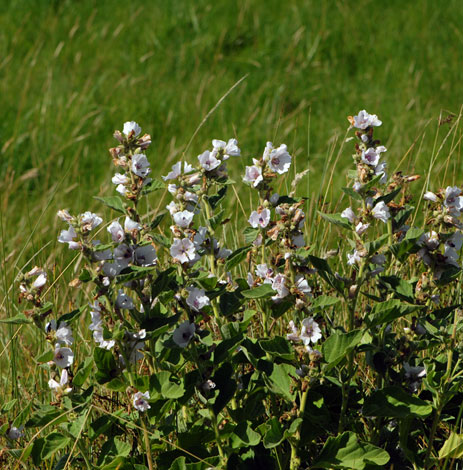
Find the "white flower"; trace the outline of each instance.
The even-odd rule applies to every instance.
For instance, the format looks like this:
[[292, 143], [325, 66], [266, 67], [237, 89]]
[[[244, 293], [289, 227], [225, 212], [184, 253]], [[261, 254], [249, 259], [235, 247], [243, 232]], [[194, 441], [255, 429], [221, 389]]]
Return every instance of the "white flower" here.
[[126, 216], [124, 224], [124, 227], [127, 232], [130, 232], [134, 230], [139, 230], [142, 228], [141, 224], [140, 224]]
[[354, 223], [356, 220], [356, 216], [354, 212], [351, 207], [347, 207], [341, 214], [341, 217], [348, 219], [348, 220], [350, 223]]
[[382, 175], [382, 176], [379, 181], [380, 184], [386, 184], [387, 180], [387, 174], [385, 171], [387, 165], [386, 162], [380, 162], [375, 168], [375, 175]]
[[60, 395], [65, 395], [71, 392], [72, 388], [68, 386], [69, 379], [68, 377], [68, 373], [66, 369], [63, 369], [61, 373], [60, 381], [59, 383], [53, 379], [50, 379], [48, 382], [49, 387], [57, 394]]
[[374, 147], [368, 148], [366, 151], [362, 151], [362, 162], [367, 164], [368, 165], [375, 167], [377, 166], [381, 157], [381, 153], [387, 151], [387, 149], [383, 146], [379, 146], [376, 148], [372, 148]]
[[62, 230], [58, 238], [58, 242], [63, 243], [68, 243], [69, 248], [74, 250], [78, 250], [81, 249], [81, 245], [78, 242], [74, 241], [77, 237], [77, 236], [76, 232], [74, 228], [75, 227], [69, 226], [68, 230]]
[[256, 275], [264, 280], [264, 283], [272, 283], [273, 281], [273, 275], [274, 271], [270, 268], [264, 263], [265, 264], [260, 264], [256, 266], [255, 273]]
[[291, 320], [289, 323], [289, 328], [291, 331], [291, 333], [287, 334], [287, 339], [293, 341], [300, 341], [299, 333], [293, 321]]
[[140, 127], [136, 122], [132, 121], [128, 122], [125, 122], [123, 128], [123, 133], [128, 137], [133, 131], [133, 136], [137, 137], [141, 132], [141, 128]]
[[187, 297], [186, 302], [192, 309], [196, 311], [200, 311], [204, 306], [210, 305], [210, 299], [205, 295], [205, 291], [203, 289], [199, 289], [195, 287], [188, 287], [187, 290], [189, 292], [189, 296]]
[[383, 123], [378, 119], [377, 115], [371, 115], [365, 110], [361, 110], [357, 116], [354, 116], [354, 127], [364, 130], [369, 127], [372, 126], [379, 126]]
[[176, 225], [182, 228], [188, 228], [190, 225], [193, 219], [194, 215], [194, 213], [186, 210], [179, 212], [177, 212], [173, 215], [173, 219]]
[[216, 385], [212, 380], [208, 379], [210, 380], [206, 380], [201, 386], [202, 390], [206, 392], [211, 390], [217, 387], [216, 386]]
[[127, 188], [122, 184], [120, 184], [116, 187], [116, 191], [120, 193], [121, 195], [125, 196], [127, 193]]
[[203, 168], [207, 171], [211, 171], [220, 166], [221, 162], [221, 161], [216, 158], [215, 157], [212, 153], [207, 150], [197, 157], [202, 168]]
[[305, 246], [305, 242], [303, 234], [298, 234], [300, 235], [296, 235], [291, 238], [292, 246], [293, 244], [296, 248], [300, 248], [304, 246]]
[[125, 237], [125, 233], [122, 227], [118, 221], [113, 221], [107, 228], [107, 230], [111, 235], [113, 242], [120, 243], [124, 240]]
[[196, 252], [194, 243], [189, 240], [188, 238], [180, 239], [175, 238], [172, 245], [170, 249], [170, 253], [173, 258], [176, 259], [181, 263], [187, 263], [191, 261], [195, 258]]
[[130, 309], [128, 310], [134, 309], [134, 305], [133, 300], [120, 289], [118, 292], [118, 295], [116, 301], [116, 306], [120, 309]]
[[140, 266], [151, 266], [156, 264], [157, 257], [155, 248], [151, 244], [147, 245], [141, 246], [135, 249], [134, 256], [135, 263]]
[[53, 363], [54, 361], [56, 365], [61, 368], [65, 368], [70, 366], [73, 362], [74, 358], [74, 354], [70, 348], [66, 347], [57, 347], [54, 352]]
[[348, 261], [347, 262], [348, 265], [352, 265], [357, 264], [361, 261], [361, 257], [358, 251], [357, 250], [353, 250], [355, 251], [351, 254], [347, 254]]
[[7, 437], [12, 440], [16, 440], [22, 437], [24, 433], [23, 430], [24, 426], [22, 424], [19, 428], [14, 426], [13, 426], [9, 429], [7, 433]]
[[[163, 180], [167, 180], [176, 179], [182, 174], [181, 166], [181, 162], [178, 162], [172, 166], [172, 171], [167, 174], [169, 175], [163, 176], [162, 175]], [[184, 162], [184, 169], [183, 173], [186, 174], [192, 172], [195, 168], [186, 162]]]
[[406, 380], [409, 384], [411, 390], [414, 394], [417, 391], [420, 384], [422, 378], [426, 376], [426, 368], [419, 366], [410, 366], [408, 362], [405, 362], [403, 366], [405, 372], [404, 376]]
[[228, 144], [224, 141], [215, 139], [212, 141], [213, 147], [213, 152], [217, 153], [222, 152], [224, 161], [230, 156], [240, 156], [241, 152], [238, 146], [238, 141], [233, 138], [228, 140]]
[[[263, 182], [262, 169], [260, 166], [255, 165], [251, 166], [246, 166], [245, 175], [242, 180], [247, 183], [252, 183], [253, 187], [257, 187], [262, 180]], [[254, 161], [257, 162], [257, 160]]]
[[47, 281], [47, 273], [43, 271], [39, 273], [38, 273], [37, 277], [32, 284], [32, 289], [39, 289], [44, 286]]
[[121, 270], [128, 266], [133, 260], [133, 248], [123, 243], [116, 247], [114, 251], [114, 258], [116, 262], [117, 267]]
[[97, 227], [98, 226], [103, 222], [103, 219], [96, 214], [89, 211], [85, 212], [79, 216], [82, 226], [82, 230], [85, 231], [90, 231]]
[[302, 325], [300, 338], [303, 342], [306, 347], [312, 342], [314, 345], [322, 336], [320, 328], [317, 322], [315, 322], [313, 318], [306, 318], [302, 321]]
[[133, 407], [139, 411], [144, 412], [151, 408], [147, 400], [149, 400], [150, 396], [149, 391], [145, 392], [146, 393], [136, 392], [133, 396]]
[[173, 201], [171, 201], [166, 207], [166, 208], [170, 213], [172, 217], [178, 210], [177, 204]]
[[271, 298], [274, 300], [277, 300], [286, 297], [289, 293], [289, 289], [285, 286], [286, 281], [286, 277], [285, 276], [281, 274], [277, 274], [274, 278], [272, 282], [272, 289], [276, 291], [278, 295]]
[[463, 198], [461, 195], [462, 192], [461, 189], [455, 186], [456, 187], [447, 187], [445, 193], [444, 205], [448, 208], [450, 215], [458, 218], [463, 210]]
[[306, 295], [310, 295], [312, 291], [311, 287], [308, 284], [308, 282], [303, 275], [299, 274], [295, 276], [295, 284], [297, 289], [301, 292]]
[[445, 261], [446, 263], [454, 266], [459, 267], [458, 258], [459, 260], [459, 252], [462, 246], [463, 242], [463, 235], [459, 232], [455, 232], [445, 243], [445, 247], [444, 251]]
[[430, 191], [426, 191], [423, 197], [426, 200], [428, 200], [432, 202], [437, 202], [438, 200], [438, 196], [434, 193]]
[[179, 347], [184, 348], [187, 346], [194, 335], [195, 331], [195, 327], [194, 323], [190, 323], [189, 321], [184, 321], [173, 333], [173, 340]]
[[73, 218], [67, 210], [59, 210], [57, 214], [60, 219], [66, 222], [71, 222]]
[[390, 213], [388, 208], [384, 201], [380, 201], [380, 202], [376, 204], [372, 211], [372, 213], [373, 217], [380, 220], [385, 223], [387, 223], [387, 221], [390, 217]]
[[53, 332], [53, 336], [57, 343], [62, 344], [68, 345], [72, 345], [74, 341], [72, 334], [72, 330], [64, 322], [60, 322], [58, 329], [56, 320], [52, 320], [46, 324], [45, 329], [46, 333], [49, 334]]
[[124, 174], [116, 173], [112, 178], [112, 183], [116, 185], [124, 185], [128, 183], [129, 181], [129, 179], [126, 174]]
[[422, 236], [419, 241], [419, 242], [422, 246], [424, 244], [428, 249], [432, 251], [436, 249], [439, 246], [440, 242], [438, 234], [434, 231], [430, 231], [422, 235]]
[[360, 182], [356, 181], [353, 186], [353, 190], [356, 192], [359, 192], [362, 188], [362, 186]]
[[260, 213], [256, 211], [252, 212], [248, 221], [251, 225], [253, 228], [262, 227], [260, 228], [265, 228], [269, 224], [270, 220], [271, 213], [269, 209], [263, 209]]
[[369, 228], [370, 224], [369, 223], [365, 224], [364, 224], [361, 222], [360, 222], [356, 225], [355, 230], [358, 235], [364, 234], [363, 233]]
[[132, 158], [131, 171], [136, 175], [142, 178], [146, 178], [151, 171], [149, 162], [145, 154], [135, 154]]
[[97, 301], [92, 305], [90, 305], [91, 309], [90, 313], [92, 321], [89, 328], [93, 333], [94, 340], [99, 346], [101, 348], [109, 350], [113, 348], [115, 344], [115, 340], [105, 340], [103, 336], [103, 328], [101, 316], [101, 309]]
[[276, 149], [272, 149], [269, 154], [268, 159], [268, 165], [271, 170], [279, 174], [283, 174], [287, 172], [291, 165], [291, 157], [288, 152], [286, 144], [282, 144]]

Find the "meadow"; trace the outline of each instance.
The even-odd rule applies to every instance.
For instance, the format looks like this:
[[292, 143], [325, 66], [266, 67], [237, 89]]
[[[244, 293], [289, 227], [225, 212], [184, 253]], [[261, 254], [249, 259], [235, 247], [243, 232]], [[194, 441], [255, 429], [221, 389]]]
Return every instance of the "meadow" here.
[[[252, 157], [260, 158], [267, 141], [286, 144], [293, 160], [289, 176], [273, 186], [280, 195], [292, 192], [291, 181], [297, 173], [307, 170], [292, 197], [303, 197], [305, 245], [316, 249], [320, 259], [335, 248], [339, 254], [329, 261], [334, 269], [341, 269], [351, 248], [343, 231], [322, 219], [319, 213], [339, 213], [349, 205], [348, 196], [340, 188], [352, 185], [346, 174], [352, 168], [353, 132], [346, 117], [365, 109], [378, 115], [384, 124], [375, 132], [387, 148], [388, 174], [421, 175], [413, 185], [414, 202], [413, 222], [423, 228], [430, 216], [423, 192], [462, 184], [461, 109], [463, 94], [460, 88], [463, 8], [458, 0], [440, 2], [308, 1], [166, 2], [89, 2], [21, 0], [5, 4], [0, 13], [0, 85], [3, 119], [0, 125], [0, 222], [1, 252], [0, 319], [14, 318], [28, 307], [18, 300], [18, 276], [39, 265], [47, 269], [49, 281], [46, 291], [57, 318], [91, 301], [91, 289], [76, 290], [68, 284], [81, 274], [84, 262], [56, 240], [64, 227], [56, 212], [66, 207], [72, 215], [88, 211], [99, 213], [107, 224], [115, 214], [93, 197], [113, 195], [110, 147], [117, 145], [112, 133], [134, 119], [153, 139], [148, 155], [154, 179], [160, 180], [180, 158], [195, 164], [197, 156], [211, 146], [211, 139], [238, 139], [242, 157], [229, 159], [229, 177], [239, 184], [231, 186], [223, 203], [224, 211], [234, 222], [220, 226], [220, 236], [232, 252], [250, 241], [243, 234], [249, 215], [263, 199], [251, 191], [242, 193], [239, 185]], [[50, 403], [49, 370], [44, 361], [48, 341], [29, 324], [20, 322], [0, 325], [1, 427], [4, 433], [28, 403]], [[74, 447], [76, 462], [67, 461], [71, 445], [66, 440], [66, 459], [50, 458], [53, 449], [34, 448], [33, 468], [90, 468]], [[414, 416], [425, 420], [422, 428], [412, 429], [417, 437], [438, 433], [436, 455], [448, 436], [434, 424], [435, 417], [448, 412], [440, 401], [431, 412], [413, 409]], [[160, 213], [172, 198], [165, 187], [151, 193], [141, 205], [146, 221]], [[345, 409], [338, 435], [353, 429], [369, 442], [381, 443], [378, 428], [385, 416], [365, 425], [364, 434], [350, 422]], [[93, 354], [92, 338], [85, 316], [75, 322], [75, 335], [82, 343], [76, 354], [82, 359]], [[338, 322], [324, 324], [325, 335], [332, 326], [337, 334], [341, 324], [351, 334], [349, 302], [345, 295]], [[411, 468], [432, 468], [424, 437], [418, 448], [405, 450], [418, 456]], [[353, 378], [353, 350], [328, 365], [341, 373]], [[413, 301], [401, 288], [387, 284], [387, 294], [368, 291], [379, 299]], [[282, 469], [282, 456], [296, 446], [286, 434], [270, 454]], [[316, 296], [335, 295], [329, 276], [310, 284]], [[453, 284], [442, 294], [446, 309], [459, 302], [459, 287]], [[265, 349], [264, 359], [288, 362], [288, 349]], [[304, 452], [312, 458], [327, 440], [320, 432]], [[448, 345], [457, 346], [450, 330], [451, 341], [429, 344], [429, 353], [447, 353]], [[286, 337], [288, 317], [272, 313], [280, 337]], [[385, 378], [367, 370], [362, 358], [357, 364], [379, 389]], [[413, 264], [404, 275], [415, 288], [420, 270]], [[158, 244], [171, 235], [166, 221], [156, 229]], [[240, 257], [232, 267], [244, 280], [247, 268]], [[356, 468], [319, 460], [320, 468]], [[115, 460], [98, 460], [99, 468], [116, 468]], [[456, 408], [452, 404], [447, 431], [460, 425], [451, 418]], [[269, 341], [264, 320], [256, 329]], [[393, 265], [386, 274], [398, 277], [401, 268]], [[245, 428], [246, 439], [256, 439], [256, 430]], [[441, 455], [449, 467], [453, 450]], [[147, 468], [135, 459], [128, 468]], [[268, 410], [277, 410], [278, 392]], [[4, 465], [12, 465], [17, 454], [11, 454]], [[296, 455], [286, 467], [298, 468]], [[453, 310], [448, 312], [450, 327], [454, 324]], [[429, 299], [412, 299], [429, 307]], [[262, 439], [271, 439], [263, 424]], [[370, 468], [368, 458], [357, 468]], [[314, 398], [309, 407], [314, 412], [318, 406]], [[308, 431], [294, 428], [294, 436]], [[273, 432], [284, 432], [271, 422]], [[165, 457], [158, 468], [168, 468]], [[184, 428], [192, 417], [185, 413]], [[242, 449], [234, 438], [232, 448]], [[282, 395], [289, 402], [292, 391]]]

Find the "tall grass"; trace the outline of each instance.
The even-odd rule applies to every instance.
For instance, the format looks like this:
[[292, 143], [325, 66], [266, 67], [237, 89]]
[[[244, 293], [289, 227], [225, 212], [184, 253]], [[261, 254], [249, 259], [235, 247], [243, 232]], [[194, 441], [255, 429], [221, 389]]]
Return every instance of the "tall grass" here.
[[[75, 212], [87, 208], [104, 212], [92, 196], [107, 187], [110, 167], [106, 148], [112, 145], [110, 133], [128, 119], [136, 119], [153, 138], [152, 165], [157, 175], [162, 174], [185, 150], [198, 125], [228, 89], [247, 73], [247, 77], [220, 105], [198, 131], [185, 156], [191, 160], [215, 138], [238, 137], [244, 156], [230, 172], [238, 179], [251, 156], [261, 153], [266, 140], [286, 142], [295, 158], [295, 171], [310, 169], [297, 194], [308, 196], [308, 242], [329, 249], [334, 234], [317, 224], [316, 210], [339, 201], [345, 170], [352, 162], [344, 145], [345, 129], [339, 118], [364, 108], [377, 114], [386, 122], [380, 133], [390, 136], [387, 142], [390, 170], [396, 165], [410, 173], [422, 173], [423, 190], [429, 182], [451, 183], [461, 178], [461, 124], [459, 112], [463, 98], [460, 83], [463, 9], [459, 0], [410, 2], [287, 1], [189, 2], [91, 2], [17, 0], [3, 7], [0, 14], [0, 87], [3, 115], [0, 125], [1, 262], [0, 317], [14, 316], [18, 311], [13, 280], [19, 271], [36, 264], [55, 269], [55, 282], [50, 289], [68, 289], [74, 273], [60, 267], [69, 265], [72, 256], [57, 246], [56, 210], [65, 206]], [[11, 326], [0, 334], [0, 383], [4, 391], [0, 403], [20, 393], [25, 403], [47, 389], [45, 375], [32, 358], [41, 352], [40, 338], [32, 337], [27, 328]], [[239, 194], [230, 209], [244, 219], [251, 202]], [[225, 228], [228, 244], [241, 235], [238, 226]], [[168, 202], [156, 195], [149, 203], [155, 208]], [[458, 117], [446, 123], [452, 113]]]

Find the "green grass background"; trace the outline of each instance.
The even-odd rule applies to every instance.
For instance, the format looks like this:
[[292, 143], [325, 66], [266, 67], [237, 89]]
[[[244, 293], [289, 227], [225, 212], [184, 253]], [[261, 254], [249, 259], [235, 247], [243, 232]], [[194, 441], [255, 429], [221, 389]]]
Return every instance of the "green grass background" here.
[[[230, 172], [238, 181], [251, 157], [261, 154], [267, 140], [287, 144], [295, 160], [295, 170], [311, 169], [298, 191], [316, 201], [321, 193], [327, 201], [338, 198], [340, 186], [345, 184], [345, 170], [352, 164], [350, 143], [338, 153], [348, 125], [346, 117], [364, 108], [379, 115], [385, 124], [376, 132], [389, 149], [387, 156], [391, 170], [400, 162], [404, 172], [424, 172], [443, 141], [431, 182], [442, 185], [447, 165], [446, 183], [458, 182], [461, 175], [460, 129], [457, 125], [446, 140], [451, 125], [437, 126], [439, 115], [458, 114], [463, 100], [461, 81], [463, 5], [462, 0], [315, 1], [278, 0], [198, 1], [84, 1], [4, 0], [0, 13], [0, 91], [2, 110], [0, 125], [1, 224], [3, 283], [3, 311], [10, 302], [6, 293], [13, 277], [24, 263], [51, 265], [66, 251], [55, 241], [62, 224], [56, 220], [56, 211], [62, 207], [78, 213], [88, 209], [104, 211], [92, 197], [111, 190], [109, 180], [113, 171], [107, 148], [116, 144], [111, 133], [128, 120], [136, 120], [154, 139], [148, 154], [155, 175], [164, 174], [179, 157], [206, 114], [241, 77], [248, 76], [221, 104], [196, 135], [185, 157], [191, 160], [210, 145], [210, 139], [238, 137], [243, 157], [230, 163]], [[157, 192], [151, 202], [154, 206], [166, 203]]]

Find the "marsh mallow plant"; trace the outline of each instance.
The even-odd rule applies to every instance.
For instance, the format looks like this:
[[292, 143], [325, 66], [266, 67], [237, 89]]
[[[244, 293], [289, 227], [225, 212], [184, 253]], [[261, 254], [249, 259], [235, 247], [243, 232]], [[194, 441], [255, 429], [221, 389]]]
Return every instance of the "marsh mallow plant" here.
[[[178, 161], [162, 179], [156, 178], [148, 155], [151, 139], [136, 122], [128, 122], [114, 136], [119, 144], [109, 151], [117, 171], [112, 178], [115, 193], [97, 199], [112, 210], [111, 220], [89, 211], [74, 215], [63, 209], [57, 215], [65, 224], [57, 240], [76, 254], [78, 276], [72, 282], [75, 310], [61, 313], [47, 297], [49, 278], [46, 267], [36, 267], [18, 277], [19, 297], [26, 310], [11, 322], [33, 324], [48, 346], [37, 354], [36, 361], [47, 375], [48, 390], [40, 389], [40, 396], [22, 410], [14, 401], [8, 405], [8, 419], [1, 428], [12, 465], [31, 468], [134, 469], [298, 469], [449, 468], [462, 453], [463, 439], [458, 432], [461, 415], [460, 319], [463, 194], [459, 187], [432, 188], [424, 194], [424, 221], [420, 227], [413, 224], [416, 201], [409, 187], [419, 176], [387, 173], [387, 150], [375, 134], [383, 122], [364, 110], [349, 119], [356, 142], [340, 214], [319, 213], [308, 220], [304, 198], [294, 196], [302, 174], [290, 176], [294, 158], [286, 144], [266, 142], [262, 154], [248, 158], [236, 139], [217, 140], [195, 159]], [[309, 245], [307, 226], [324, 223], [333, 230], [339, 250], [324, 252], [316, 241]], [[228, 200], [233, 196], [232, 185], [238, 186], [237, 195], [250, 190], [253, 204], [233, 231]], [[240, 158], [248, 162], [241, 183], [230, 180], [227, 167]], [[164, 188], [172, 195], [165, 209], [158, 212], [151, 210]], [[293, 191], [288, 196], [276, 193], [285, 177]]]

